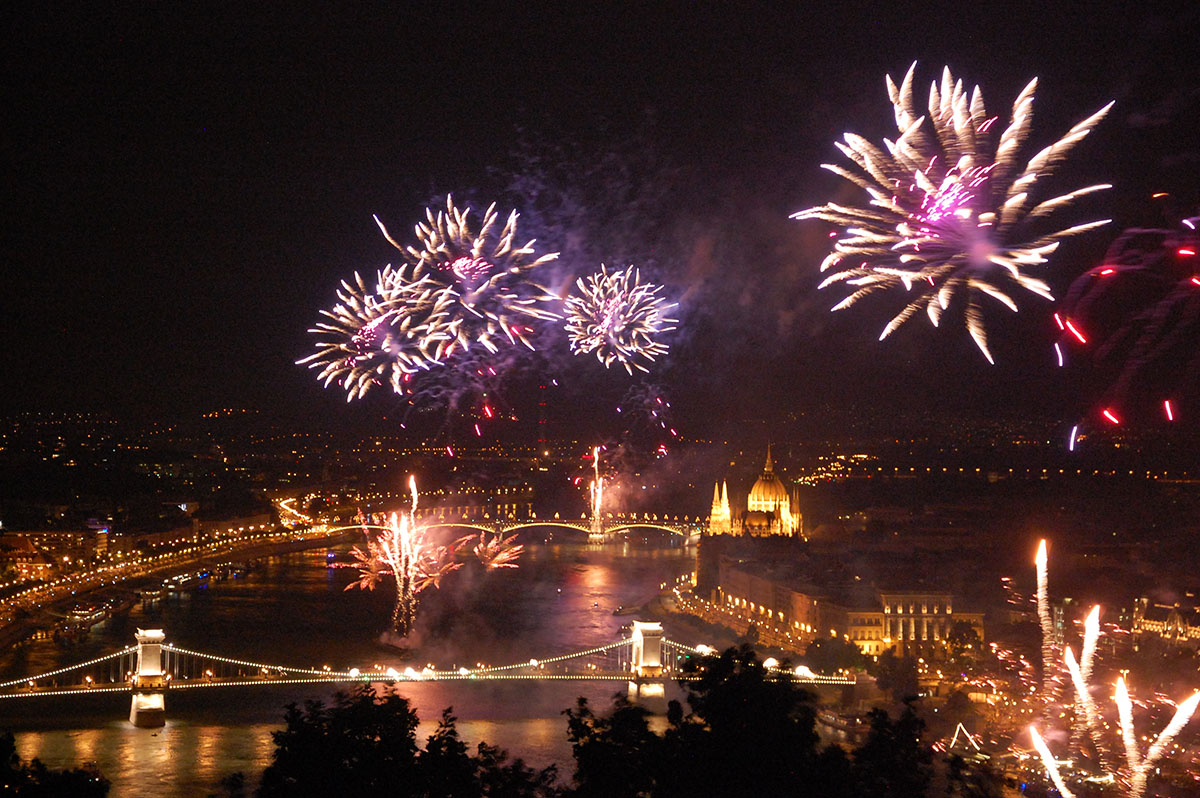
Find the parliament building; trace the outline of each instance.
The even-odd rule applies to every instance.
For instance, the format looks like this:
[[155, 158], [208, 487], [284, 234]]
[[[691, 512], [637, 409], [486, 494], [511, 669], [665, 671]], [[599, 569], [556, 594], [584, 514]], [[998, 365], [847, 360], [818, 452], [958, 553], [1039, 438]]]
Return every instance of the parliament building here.
[[745, 510], [731, 511], [727, 482], [715, 484], [708, 533], [713, 534], [760, 537], [771, 536], [803, 536], [801, 514], [794, 510], [791, 493], [775, 473], [769, 445], [765, 467], [749, 494]]

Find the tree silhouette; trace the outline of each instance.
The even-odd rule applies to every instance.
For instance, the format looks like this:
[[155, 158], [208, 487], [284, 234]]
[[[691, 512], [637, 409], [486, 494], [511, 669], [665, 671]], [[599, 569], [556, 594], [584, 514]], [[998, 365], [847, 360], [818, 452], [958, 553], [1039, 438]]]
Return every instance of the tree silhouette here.
[[879, 688], [891, 694], [897, 703], [918, 695], [919, 689], [916, 659], [910, 656], [898, 657], [894, 648], [885, 651], [880, 655], [872, 670]]
[[829, 673], [840, 669], [849, 670], [865, 667], [867, 659], [854, 644], [841, 638], [829, 637], [818, 637], [807, 647], [803, 658], [806, 664], [815, 671]]
[[905, 702], [903, 711], [894, 722], [885, 709], [874, 709], [869, 714], [871, 726], [866, 740], [854, 753], [854, 771], [857, 784], [858, 794], [875, 798], [924, 798], [932, 776], [932, 753], [921, 740], [925, 727], [910, 700]]
[[22, 798], [102, 798], [108, 794], [110, 783], [94, 768], [54, 770], [48, 768], [36, 758], [28, 763], [23, 762], [17, 754], [13, 734], [7, 733], [0, 737], [0, 795]]
[[852, 783], [845, 754], [830, 752], [819, 754], [812, 695], [791, 680], [789, 674], [766, 670], [750, 646], [744, 645], [714, 656], [693, 658], [685, 663], [682, 682], [690, 711], [686, 716], [680, 703], [672, 702], [668, 711], [668, 729], [661, 737], [649, 730], [645, 711], [619, 696], [610, 717], [598, 718], [583, 701], [568, 716], [576, 763], [574, 796], [654, 796], [741, 795], [750, 792], [762, 795], [849, 796]]
[[384, 796], [391, 798], [471, 798], [475, 796], [507, 796], [535, 798], [553, 795], [556, 772], [553, 767], [536, 773], [518, 760], [509, 763], [505, 752], [482, 743], [476, 755], [470, 757], [456, 730], [455, 718], [448, 708], [422, 750], [416, 743], [417, 715], [405, 698], [391, 691], [381, 695], [365, 684], [350, 694], [338, 694], [330, 707], [319, 701], [307, 701], [302, 709], [295, 704], [288, 705], [285, 715], [286, 728], [271, 734], [276, 747], [271, 765], [266, 768], [257, 794], [263, 798], [313, 798], [345, 794], [361, 798]]
[[953, 798], [1000, 798], [1005, 795], [1002, 776], [986, 762], [969, 762], [954, 753], [947, 760], [946, 767], [947, 795]]
[[585, 698], [579, 698], [576, 707], [565, 711], [568, 718], [568, 736], [572, 744], [576, 767], [574, 795], [589, 798], [619, 798], [655, 794], [657, 771], [663, 755], [663, 740], [650, 730], [647, 719], [650, 713], [646, 709], [631, 704], [625, 696], [616, 694], [613, 711], [606, 716], [596, 716]]

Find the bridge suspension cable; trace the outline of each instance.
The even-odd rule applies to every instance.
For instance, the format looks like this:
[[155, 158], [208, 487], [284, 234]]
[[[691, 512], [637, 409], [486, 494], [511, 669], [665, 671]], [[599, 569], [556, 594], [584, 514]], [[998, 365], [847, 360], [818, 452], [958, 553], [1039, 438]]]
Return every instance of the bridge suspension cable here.
[[162, 648], [163, 652], [189, 656], [227, 664], [253, 668], [260, 670], [275, 671], [283, 673], [299, 673], [322, 676], [340, 675], [349, 676], [350, 672], [334, 671], [322, 669], [283, 666], [258, 663], [189, 650], [169, 644], [164, 644]]
[[131, 646], [119, 651], [87, 661], [67, 666], [51, 671], [33, 676], [29, 676], [5, 682], [0, 682], [0, 690], [18, 686], [22, 686], [46, 680], [73, 671], [91, 667], [104, 662], [132, 654], [137, 651], [137, 646]]
[[467, 671], [471, 673], [484, 674], [530, 667], [532, 665], [552, 664], [575, 658], [585, 657], [607, 652], [613, 649], [632, 644], [632, 638], [627, 638], [587, 650], [543, 659], [535, 658], [527, 662], [518, 663], [509, 665], [480, 668]]

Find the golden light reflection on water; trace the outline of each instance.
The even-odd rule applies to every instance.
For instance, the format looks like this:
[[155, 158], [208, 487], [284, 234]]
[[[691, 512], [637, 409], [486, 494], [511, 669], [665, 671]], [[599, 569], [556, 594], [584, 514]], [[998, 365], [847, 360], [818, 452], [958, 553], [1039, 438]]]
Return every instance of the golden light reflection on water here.
[[[271, 732], [281, 728], [284, 704], [331, 695], [276, 688], [268, 691], [233, 689], [200, 695], [191, 690], [167, 697], [167, 725], [160, 729], [137, 729], [128, 724], [129, 698], [95, 699], [85, 706], [65, 701], [48, 717], [3, 716], [16, 734], [18, 753], [24, 758], [40, 757], [50, 767], [75, 767], [92, 760], [113, 784], [113, 797], [179, 798], [219, 794], [219, 779], [241, 770], [252, 783], [272, 759]], [[576, 649], [609, 641], [629, 619], [612, 614], [618, 606], [640, 604], [658, 591], [658, 585], [694, 568], [694, 557], [682, 551], [615, 547], [599, 550], [577, 546], [533, 546], [524, 573], [506, 592], [503, 580], [479, 581], [500, 588], [497, 609], [488, 614], [467, 602], [480, 588], [467, 589], [450, 604], [455, 634], [422, 645], [422, 655], [443, 664], [508, 661], [499, 658]], [[359, 666], [376, 662], [409, 664], [405, 655], [376, 645], [377, 626], [369, 596], [347, 598], [340, 582], [325, 571], [323, 558], [272, 560], [247, 579], [215, 585], [204, 593], [163, 600], [163, 622], [184, 644], [234, 655], [264, 652], [280, 662], [336, 662], [340, 656]], [[570, 774], [571, 749], [562, 712], [584, 694], [598, 711], [606, 708], [623, 683], [492, 684], [432, 683], [405, 685], [403, 691], [423, 720], [416, 739], [423, 746], [444, 707], [453, 706], [460, 734], [472, 750], [480, 740], [502, 747], [537, 768], [558, 762], [562, 773]], [[11, 668], [55, 668], [79, 652], [60, 652], [49, 645], [8, 654]], [[108, 633], [102, 624], [93, 643], [99, 651], [127, 645], [128, 628]], [[469, 607], [474, 626], [462, 615]], [[140, 609], [128, 625], [141, 622]], [[430, 599], [430, 617], [438, 608]]]
[[94, 762], [114, 786], [111, 795], [121, 798], [161, 798], [205, 795], [216, 791], [220, 778], [232, 772], [258, 773], [269, 763], [271, 750], [270, 732], [277, 726], [264, 724], [235, 727], [217, 726], [191, 726], [184, 722], [170, 720], [162, 729], [139, 729], [121, 721], [97, 728], [69, 731], [31, 731], [17, 735], [17, 750], [23, 759], [39, 758], [51, 767], [75, 767], [87, 762]]

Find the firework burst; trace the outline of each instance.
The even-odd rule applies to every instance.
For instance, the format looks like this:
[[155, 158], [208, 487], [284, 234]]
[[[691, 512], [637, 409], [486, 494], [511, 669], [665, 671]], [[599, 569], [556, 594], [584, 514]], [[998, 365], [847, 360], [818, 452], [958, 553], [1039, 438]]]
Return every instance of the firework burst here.
[[566, 331], [574, 354], [593, 353], [606, 368], [615, 362], [619, 363], [632, 375], [634, 368], [647, 373], [646, 363], [667, 352], [669, 347], [657, 340], [658, 336], [675, 329], [676, 320], [667, 315], [677, 304], [669, 304], [658, 296], [663, 286], [642, 282], [639, 270], [632, 266], [610, 273], [602, 264], [601, 271], [576, 281], [579, 294], [566, 299]]
[[1022, 164], [1018, 156], [1030, 131], [1036, 78], [1028, 84], [1015, 100], [1010, 124], [996, 137], [992, 130], [997, 118], [988, 115], [978, 86], [969, 95], [947, 67], [930, 91], [927, 116], [918, 116], [913, 99], [914, 62], [898, 88], [889, 75], [886, 81], [899, 136], [881, 149], [856, 134], [847, 133], [837, 147], [854, 165], [853, 169], [825, 163], [823, 167], [864, 189], [870, 198], [865, 208], [829, 203], [793, 214], [795, 220], [820, 219], [843, 228], [834, 248], [821, 264], [821, 272], [833, 270], [819, 287], [845, 283], [852, 290], [833, 310], [845, 309], [871, 293], [902, 287], [910, 301], [883, 329], [881, 341], [922, 309], [935, 327], [954, 299], [962, 297], [967, 330], [987, 361], [992, 362], [983, 315], [983, 301], [988, 298], [1017, 312], [1016, 288], [1052, 300], [1048, 284], [1030, 273], [1043, 264], [1065, 238], [1107, 223], [1107, 219], [1077, 225], [1030, 237], [1028, 224], [1072, 203], [1076, 198], [1111, 186], [1096, 185], [1037, 201], [1039, 183], [1105, 115], [1111, 103], [1071, 128], [1063, 137]]
[[411, 632], [416, 619], [417, 595], [427, 588], [439, 588], [443, 578], [463, 566], [456, 556], [475, 540], [472, 552], [486, 569], [515, 568], [524, 546], [514, 543], [516, 537], [485, 532], [460, 538], [447, 545], [436, 545], [427, 538], [428, 528], [419, 524], [416, 516], [418, 497], [414, 478], [410, 478], [411, 505], [407, 512], [391, 514], [387, 525], [371, 526], [362, 518], [362, 525], [366, 540], [366, 548], [355, 547], [351, 552], [354, 562], [348, 565], [360, 571], [358, 580], [347, 585], [346, 589], [374, 590], [384, 576], [394, 576], [396, 585], [396, 596], [392, 616], [392, 631], [404, 638]]
[[[539, 268], [559, 257], [557, 252], [537, 256], [532, 239], [523, 245], [515, 244], [518, 214], [513, 210], [497, 231], [499, 218], [493, 203], [484, 213], [478, 231], [471, 230], [470, 208], [459, 210], [448, 195], [446, 211], [426, 210], [426, 221], [416, 225], [414, 230], [419, 246], [403, 245], [392, 237], [377, 216], [375, 220], [385, 238], [402, 254], [406, 262], [396, 269], [386, 269], [379, 284], [384, 295], [402, 303], [415, 294], [423, 298], [428, 290], [436, 300], [433, 307], [417, 301], [410, 312], [426, 321], [426, 328], [434, 337], [426, 338], [422, 350], [430, 352], [434, 361], [442, 361], [458, 349], [465, 350], [476, 344], [493, 353], [503, 344], [520, 343], [531, 348], [532, 320], [555, 320], [559, 316], [550, 308], [557, 298], [533, 281]], [[428, 317], [435, 306], [439, 314]]]
[[343, 281], [337, 292], [338, 303], [331, 309], [320, 312], [326, 318], [308, 331], [318, 336], [317, 352], [296, 362], [319, 371], [318, 377], [325, 385], [336, 384], [345, 389], [348, 401], [363, 397], [372, 387], [387, 384], [397, 393], [406, 393], [405, 386], [412, 376], [436, 364], [435, 347], [451, 337], [444, 324], [450, 313], [448, 298], [422, 284], [398, 285], [392, 277], [393, 271], [389, 268], [377, 273], [375, 283], [369, 287], [360, 274], [355, 273], [353, 282]]

